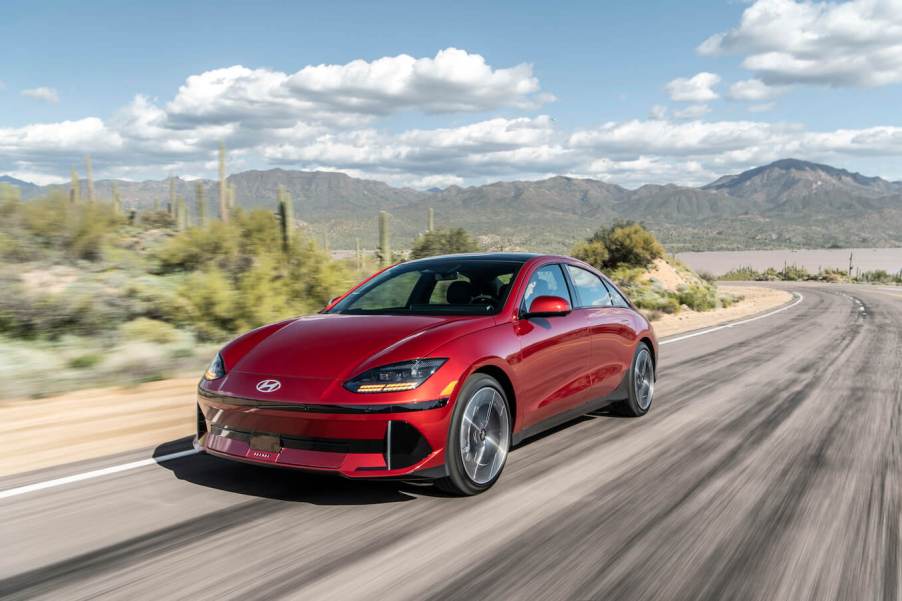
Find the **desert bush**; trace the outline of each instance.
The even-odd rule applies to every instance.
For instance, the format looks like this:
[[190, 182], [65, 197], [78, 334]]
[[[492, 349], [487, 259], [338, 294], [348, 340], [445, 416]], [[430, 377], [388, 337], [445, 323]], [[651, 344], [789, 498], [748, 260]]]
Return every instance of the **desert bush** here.
[[[633, 222], [621, 222], [598, 230], [587, 240], [577, 245], [573, 250], [574, 256], [589, 263], [598, 268], [615, 268], [622, 265], [641, 267], [648, 267], [655, 259], [663, 257], [665, 252], [663, 247], [653, 234], [640, 224]], [[607, 257], [598, 263], [604, 255], [601, 246], [607, 251]]]
[[676, 294], [676, 299], [678, 303], [696, 311], [706, 311], [715, 309], [717, 306], [717, 299], [716, 288], [709, 285], [692, 285], [681, 287]]
[[411, 260], [432, 256], [457, 253], [477, 252], [479, 248], [477, 243], [462, 227], [452, 229], [439, 229], [420, 235], [414, 243], [410, 255]]
[[67, 365], [71, 368], [76, 369], [88, 369], [96, 366], [102, 361], [103, 356], [97, 353], [86, 353], [75, 357], [68, 361]]
[[571, 252], [572, 256], [585, 262], [601, 270], [607, 263], [610, 256], [608, 250], [603, 241], [599, 240], [586, 240], [575, 245]]
[[122, 324], [119, 329], [121, 333], [125, 338], [135, 340], [143, 340], [160, 344], [165, 344], [175, 342], [179, 338], [177, 330], [170, 324], [162, 321], [142, 317]]
[[808, 271], [803, 267], [796, 265], [788, 265], [784, 267], [781, 277], [782, 280], [791, 281], [802, 281], [810, 279], [811, 277]]
[[729, 271], [721, 275], [718, 279], [726, 281], [759, 281], [763, 279], [762, 274], [749, 266], [744, 266]]

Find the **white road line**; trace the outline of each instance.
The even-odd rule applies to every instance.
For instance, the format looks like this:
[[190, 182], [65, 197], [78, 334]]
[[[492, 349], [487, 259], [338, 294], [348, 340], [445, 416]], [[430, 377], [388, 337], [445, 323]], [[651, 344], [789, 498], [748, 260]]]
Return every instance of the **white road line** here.
[[108, 467], [77, 474], [0, 491], [0, 499], [8, 498], [67, 484], [100, 477], [156, 464], [196, 454], [200, 451], [193, 449], [188, 450]]
[[[112, 474], [131, 470], [196, 454], [200, 451], [191, 449], [154, 458], [150, 458], [55, 479], [0, 491], [0, 499], [8, 498], [76, 482], [92, 479]], [[662, 341], [658, 344], [664, 345], [744, 324], [771, 316], [794, 307], [803, 301], [804, 296], [798, 293], [798, 299], [791, 304], [770, 312], [747, 319]]]
[[765, 318], [787, 310], [796, 306], [804, 300], [804, 295], [797, 293], [798, 298], [795, 302], [770, 312], [750, 318], [692, 333], [660, 341], [658, 345], [664, 345], [688, 339], [741, 325]]

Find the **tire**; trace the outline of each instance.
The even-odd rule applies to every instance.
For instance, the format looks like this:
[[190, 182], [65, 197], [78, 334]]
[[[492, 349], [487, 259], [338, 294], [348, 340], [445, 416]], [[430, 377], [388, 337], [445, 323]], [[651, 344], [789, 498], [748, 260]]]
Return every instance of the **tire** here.
[[468, 496], [478, 494], [487, 490], [497, 481], [505, 465], [510, 446], [512, 424], [509, 403], [503, 389], [495, 379], [485, 374], [477, 374], [468, 378], [461, 390], [452, 415], [446, 448], [446, 463], [448, 476], [435, 481], [435, 485], [445, 492], [458, 496]]
[[616, 408], [619, 414], [628, 417], [639, 417], [644, 415], [650, 410], [653, 399], [655, 379], [655, 367], [650, 348], [643, 342], [637, 345], [628, 374], [624, 377], [628, 378], [628, 399], [617, 404]]

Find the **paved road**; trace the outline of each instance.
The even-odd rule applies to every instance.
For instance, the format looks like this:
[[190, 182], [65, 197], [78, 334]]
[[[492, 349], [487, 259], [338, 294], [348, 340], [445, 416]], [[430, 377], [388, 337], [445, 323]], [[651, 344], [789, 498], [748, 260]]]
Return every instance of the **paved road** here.
[[[497, 487], [476, 498], [446, 498], [421, 485], [352, 482], [233, 464], [200, 455], [0, 501], [0, 597], [63, 599], [518, 599], [899, 599], [902, 595], [902, 552], [899, 526], [902, 489], [902, 293], [860, 287], [796, 286], [805, 301], [771, 317], [663, 346], [655, 406], [649, 416], [636, 420], [598, 414], [561, 428], [515, 450]], [[0, 489], [21, 483], [21, 479], [0, 481]], [[59, 472], [26, 476], [33, 480]]]

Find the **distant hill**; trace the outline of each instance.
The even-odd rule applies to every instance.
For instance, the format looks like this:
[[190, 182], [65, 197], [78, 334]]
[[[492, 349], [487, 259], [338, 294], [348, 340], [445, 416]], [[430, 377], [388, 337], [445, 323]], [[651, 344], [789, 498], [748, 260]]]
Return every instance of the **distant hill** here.
[[[327, 237], [331, 248], [352, 248], [357, 237], [367, 249], [375, 246], [377, 211], [390, 211], [395, 248], [407, 247], [425, 227], [427, 208], [434, 207], [437, 226], [463, 227], [494, 247], [564, 251], [601, 225], [624, 219], [643, 221], [675, 252], [684, 250], [851, 246], [902, 246], [902, 184], [823, 165], [789, 158], [733, 175], [724, 176], [704, 186], [646, 185], [634, 190], [596, 180], [558, 176], [538, 181], [508, 181], [468, 187], [453, 186], [425, 191], [393, 187], [378, 181], [361, 179], [334, 172], [309, 172], [280, 169], [245, 171], [228, 177], [241, 207], [274, 207], [277, 188], [283, 184], [295, 201], [295, 214], [318, 238]], [[116, 181], [125, 205], [145, 209], [157, 202], [164, 206], [169, 197], [169, 179], [139, 182]], [[211, 214], [216, 214], [218, 183], [201, 179]], [[176, 193], [193, 203], [197, 182], [175, 179]], [[110, 197], [112, 180], [100, 180], [95, 185], [99, 198]], [[62, 185], [23, 190], [23, 197], [37, 196]]]
[[33, 183], [25, 181], [6, 175], [0, 175], [0, 184], [6, 184], [18, 187], [23, 198], [31, 197], [36, 194], [40, 193], [41, 188]]

